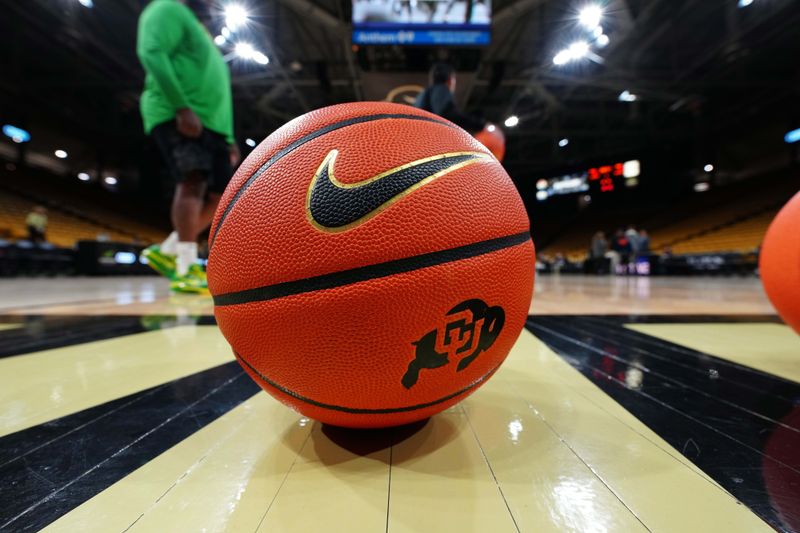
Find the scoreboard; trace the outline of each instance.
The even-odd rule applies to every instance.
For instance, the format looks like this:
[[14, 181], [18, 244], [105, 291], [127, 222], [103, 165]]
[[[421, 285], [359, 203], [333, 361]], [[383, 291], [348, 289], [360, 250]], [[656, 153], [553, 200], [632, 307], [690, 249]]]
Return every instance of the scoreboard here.
[[635, 187], [638, 183], [638, 178], [641, 173], [641, 165], [639, 160], [629, 160], [622, 162], [616, 162], [589, 168], [585, 170], [571, 173], [547, 179], [539, 179], [536, 184], [537, 191], [536, 198], [542, 202], [552, 196], [582, 193], [610, 193], [625, 187]]

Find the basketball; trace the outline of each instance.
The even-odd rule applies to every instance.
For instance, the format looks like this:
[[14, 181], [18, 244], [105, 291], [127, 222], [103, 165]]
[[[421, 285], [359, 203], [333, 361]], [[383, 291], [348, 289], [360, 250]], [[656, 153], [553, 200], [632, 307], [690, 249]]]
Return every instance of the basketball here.
[[475, 138], [489, 150], [499, 161], [503, 160], [505, 153], [505, 136], [502, 130], [497, 126], [493, 124], [488, 124], [485, 128], [475, 134]]
[[761, 250], [759, 265], [764, 288], [770, 300], [785, 322], [800, 334], [800, 235], [798, 231], [800, 224], [800, 193], [797, 193], [779, 212], [767, 230]]
[[264, 140], [242, 164], [223, 195], [209, 234], [208, 282], [219, 326], [245, 371], [269, 394], [305, 415], [325, 423], [349, 427], [379, 427], [399, 425], [423, 419], [452, 406], [476, 390], [499, 368], [524, 325], [531, 300], [534, 271], [534, 249], [525, 208], [510, 178], [489, 151], [465, 131], [438, 116], [411, 107], [389, 103], [350, 103], [319, 109], [292, 120]]

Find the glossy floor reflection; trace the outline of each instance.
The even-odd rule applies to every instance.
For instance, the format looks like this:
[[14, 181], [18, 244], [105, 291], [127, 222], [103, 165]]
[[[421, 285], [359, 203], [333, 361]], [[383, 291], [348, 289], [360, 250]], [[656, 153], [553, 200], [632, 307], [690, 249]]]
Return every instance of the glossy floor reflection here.
[[419, 425], [382, 432], [360, 432], [324, 426], [295, 414], [265, 394], [240, 370], [210, 316], [181, 309], [180, 314], [100, 316], [4, 315], [1, 321], [0, 349], [0, 531], [393, 531], [533, 531], [795, 531], [800, 528], [799, 387], [796, 372], [800, 340], [772, 316], [534, 316], [500, 371], [479, 391], [457, 406]]
[[[616, 314], [620, 315], [637, 314], [774, 314], [758, 279], [753, 277], [631, 277], [560, 275], [537, 275], [531, 314]], [[210, 297], [170, 294], [166, 280], [153, 277], [132, 277], [128, 278], [74, 278], [0, 279], [0, 314], [31, 315], [51, 314], [70, 315], [156, 315], [189, 316], [213, 314], [213, 305]]]

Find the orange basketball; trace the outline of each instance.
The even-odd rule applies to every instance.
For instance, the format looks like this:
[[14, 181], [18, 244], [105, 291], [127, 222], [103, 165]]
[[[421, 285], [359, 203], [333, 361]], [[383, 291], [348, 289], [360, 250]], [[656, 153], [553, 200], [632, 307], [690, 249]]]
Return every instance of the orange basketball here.
[[771, 224], [764, 238], [760, 256], [760, 273], [765, 290], [769, 298], [785, 322], [800, 334], [800, 191], [780, 211]]
[[475, 138], [489, 150], [499, 161], [503, 160], [505, 152], [505, 137], [503, 131], [497, 126], [489, 123], [485, 128], [475, 134]]
[[305, 415], [329, 424], [353, 427], [379, 427], [403, 424], [427, 418], [469, 396], [499, 368], [523, 327], [530, 304], [534, 272], [534, 250], [522, 201], [502, 166], [471, 135], [438, 116], [411, 107], [389, 103], [351, 103], [319, 109], [291, 121], [264, 140], [242, 164], [223, 195], [210, 232], [208, 278], [218, 324], [244, 369], [265, 391]]

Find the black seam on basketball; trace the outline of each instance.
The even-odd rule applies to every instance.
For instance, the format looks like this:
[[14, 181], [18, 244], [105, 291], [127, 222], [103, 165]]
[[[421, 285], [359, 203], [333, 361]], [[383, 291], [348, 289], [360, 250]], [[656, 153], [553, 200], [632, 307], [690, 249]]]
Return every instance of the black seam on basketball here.
[[267, 384], [287, 395], [304, 402], [317, 407], [353, 414], [386, 414], [412, 411], [429, 407], [442, 403], [465, 393], [478, 386], [489, 378], [495, 372], [499, 369], [500, 365], [498, 365], [485, 374], [476, 381], [468, 386], [456, 392], [433, 401], [404, 407], [374, 409], [360, 408], [353, 408], [323, 403], [303, 396], [276, 383], [262, 374], [237, 352], [235, 350], [233, 354]]
[[286, 282], [213, 296], [214, 305], [223, 306], [270, 300], [298, 294], [323, 290], [389, 276], [470, 258], [519, 245], [530, 241], [530, 233], [526, 232], [483, 241], [455, 248], [438, 251], [372, 265]]
[[328, 125], [304, 136], [296, 140], [277, 152], [258, 168], [238, 190], [226, 207], [210, 239], [209, 250], [213, 247], [217, 235], [232, 208], [247, 188], [272, 165], [302, 145], [332, 131], [356, 124], [385, 119], [403, 119], [427, 121], [450, 127], [454, 127], [451, 123], [427, 117], [408, 114], [394, 114], [386, 113], [356, 117]]

